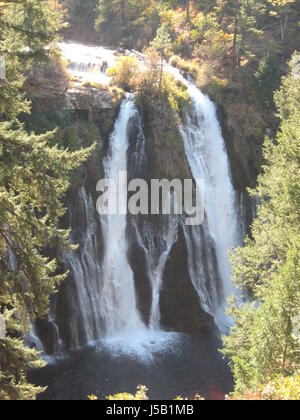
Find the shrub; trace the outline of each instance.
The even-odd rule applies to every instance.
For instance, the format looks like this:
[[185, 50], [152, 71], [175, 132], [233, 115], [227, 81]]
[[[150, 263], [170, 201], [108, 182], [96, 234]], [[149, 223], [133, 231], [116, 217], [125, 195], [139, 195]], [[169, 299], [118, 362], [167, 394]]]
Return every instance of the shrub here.
[[228, 87], [228, 81], [226, 80], [221, 79], [217, 77], [213, 76], [208, 82], [205, 86], [204, 88], [209, 97], [214, 101], [220, 105], [223, 105], [225, 97], [226, 92]]
[[134, 83], [134, 78], [136, 77], [139, 70], [139, 62], [137, 58], [133, 57], [128, 57], [126, 56], [119, 59], [114, 67], [108, 69], [107, 74], [113, 78], [113, 82], [126, 91], [131, 91], [133, 87]]
[[178, 56], [175, 55], [171, 57], [169, 61], [172, 66], [176, 67], [182, 71], [186, 73], [194, 79], [196, 80], [198, 76], [199, 71], [199, 67], [197, 63], [194, 61], [190, 60], [186, 60]]
[[161, 62], [161, 58], [159, 53], [152, 47], [151, 47], [144, 51], [145, 59], [145, 67], [138, 72], [134, 80], [134, 90], [150, 97], [158, 93], [159, 87], [161, 68], [160, 70]]
[[291, 401], [294, 400], [296, 401], [300, 399], [300, 372], [294, 376], [287, 377], [279, 376], [274, 380], [266, 385], [261, 385], [257, 387], [253, 390], [248, 390], [243, 394], [234, 394], [226, 398], [229, 400], [263, 400], [267, 401], [274, 400], [280, 401], [287, 400]]
[[134, 395], [127, 393], [122, 393], [114, 395], [109, 396], [108, 399], [109, 400], [148, 400], [147, 393], [148, 389], [144, 386], [139, 386], [136, 394]]
[[88, 81], [85, 81], [82, 85], [83, 87], [88, 88], [96, 89], [101, 90], [106, 90], [106, 87], [100, 83]]
[[175, 80], [174, 76], [164, 75], [162, 86], [162, 94], [166, 96], [170, 105], [172, 109], [178, 112], [184, 108], [188, 104], [190, 99], [187, 86], [180, 81]]

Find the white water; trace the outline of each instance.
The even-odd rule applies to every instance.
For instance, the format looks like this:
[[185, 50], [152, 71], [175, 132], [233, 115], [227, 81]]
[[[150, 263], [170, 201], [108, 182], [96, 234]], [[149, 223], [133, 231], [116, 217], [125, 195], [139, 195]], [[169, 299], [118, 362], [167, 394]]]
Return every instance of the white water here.
[[[66, 269], [70, 270], [74, 279], [76, 288], [69, 297], [72, 305], [72, 314], [70, 319], [71, 343], [71, 348], [76, 349], [85, 342], [91, 342], [97, 339], [101, 336], [101, 323], [99, 322], [101, 315], [98, 303], [100, 298], [99, 279], [101, 275], [101, 268], [99, 262], [99, 247], [97, 239], [97, 215], [91, 195], [87, 193], [86, 189], [83, 187], [79, 190], [77, 199], [75, 203], [78, 207], [73, 211], [79, 211], [81, 216], [85, 219], [80, 221], [86, 227], [81, 234], [80, 245], [77, 251], [73, 252], [64, 253], [63, 257], [66, 264]], [[81, 330], [83, 337], [78, 337]], [[71, 208], [71, 216], [73, 209]], [[75, 241], [71, 238], [73, 243]]]
[[[125, 215], [101, 216], [103, 236], [104, 254], [102, 264], [97, 259], [97, 252], [94, 248], [96, 231], [92, 221], [88, 223], [84, 249], [79, 256], [67, 255], [77, 286], [78, 316], [72, 319], [74, 335], [79, 326], [79, 317], [83, 323], [87, 343], [104, 336], [102, 344], [117, 354], [124, 353], [144, 355], [169, 346], [177, 335], [160, 332], [160, 314], [159, 301], [165, 267], [173, 246], [177, 239], [178, 219], [170, 218], [157, 234], [147, 225], [141, 228], [136, 225], [136, 240], [145, 253], [148, 274], [152, 289], [152, 303], [149, 329], [142, 321], [137, 306], [133, 272], [127, 259], [128, 247], [126, 235], [127, 219]], [[240, 239], [235, 194], [231, 180], [228, 158], [221, 130], [213, 103], [195, 87], [193, 83], [186, 81], [176, 69], [168, 68], [175, 76], [187, 85], [192, 102], [192, 110], [186, 115], [182, 130], [187, 158], [194, 178], [205, 180], [205, 205], [206, 221], [203, 227], [183, 227], [188, 253], [188, 263], [191, 280], [198, 294], [202, 308], [214, 317], [218, 325], [223, 329], [229, 321], [225, 315], [226, 298], [235, 291], [231, 281], [231, 268], [228, 256], [230, 249], [238, 244]], [[94, 81], [106, 84], [109, 80], [104, 71], [107, 63], [108, 67], [115, 63], [115, 52], [99, 47], [88, 47], [78, 44], [60, 44], [64, 55], [69, 61], [69, 68], [73, 76], [77, 77], [82, 81]], [[131, 120], [139, 117], [133, 101], [130, 97], [122, 103], [120, 113], [111, 136], [108, 156], [104, 164], [106, 177], [114, 180], [118, 186], [120, 172], [128, 169], [127, 155], [129, 144], [129, 129]], [[86, 214], [90, 214], [93, 204], [91, 199], [82, 191]], [[127, 185], [120, 185], [120, 200], [125, 198]], [[141, 140], [137, 158], [145, 151], [145, 144]], [[222, 292], [220, 297], [218, 276], [222, 283]], [[96, 218], [94, 213], [90, 219]], [[77, 344], [74, 338], [73, 345]]]
[[153, 222], [144, 223], [143, 227], [139, 229], [136, 223], [134, 225], [138, 242], [140, 246], [144, 251], [146, 258], [147, 272], [151, 283], [152, 293], [152, 301], [150, 319], [149, 325], [151, 330], [159, 330], [161, 317], [160, 310], [160, 294], [163, 280], [163, 276], [167, 260], [169, 256], [173, 246], [177, 239], [178, 233], [178, 218], [174, 216], [165, 217], [164, 223], [157, 235], [153, 231]]
[[[104, 251], [103, 261], [97, 259], [97, 248], [99, 244], [95, 223], [89, 222], [83, 233], [82, 242], [83, 251], [64, 256], [75, 280], [76, 288], [76, 299], [72, 305], [72, 316], [70, 328], [72, 339], [72, 348], [79, 347], [82, 340], [82, 329], [84, 334], [84, 340], [91, 344], [100, 339], [99, 347], [108, 349], [113, 355], [128, 354], [147, 359], [155, 352], [161, 352], [168, 348], [180, 335], [167, 333], [147, 327], [141, 319], [137, 306], [133, 273], [127, 258], [128, 246], [126, 235], [127, 219], [126, 215], [101, 216]], [[108, 156], [104, 163], [105, 177], [115, 180], [117, 187], [119, 183], [119, 173], [128, 169], [127, 155], [129, 143], [129, 131], [130, 123], [134, 118], [139, 127], [136, 150], [134, 155], [135, 171], [139, 171], [142, 164], [140, 159], [145, 152], [145, 139], [142, 130], [141, 118], [136, 109], [132, 98], [128, 98], [122, 104], [110, 141]], [[114, 65], [117, 53], [102, 47], [91, 47], [74, 43], [61, 43], [60, 47], [64, 56], [68, 62], [68, 71], [79, 83], [92, 82], [100, 83], [104, 85], [109, 83], [110, 79], [106, 74], [106, 69]], [[95, 220], [95, 208], [91, 197], [83, 188], [79, 195], [84, 204], [83, 212], [89, 220], [89, 215]], [[159, 312], [159, 294], [162, 278], [162, 273], [157, 273], [155, 277], [157, 281], [153, 283], [153, 294], [156, 298], [154, 305], [153, 314]], [[169, 248], [161, 257], [160, 268], [161, 272], [171, 249], [171, 243]], [[123, 184], [117, 189], [121, 191], [119, 199], [124, 200], [127, 186]], [[152, 315], [158, 319], [159, 315]], [[155, 325], [159, 324], [158, 320]]]
[[[137, 306], [133, 273], [128, 261], [128, 244], [126, 236], [127, 222], [127, 216], [122, 214], [101, 216], [103, 239], [105, 246], [105, 253], [102, 268], [102, 275], [101, 294], [99, 304], [104, 322], [105, 340], [100, 341], [100, 348], [105, 348], [113, 355], [126, 354], [141, 358], [145, 361], [152, 360], [152, 353], [164, 352], [180, 335], [159, 331], [159, 294], [162, 278], [162, 270], [175, 239], [175, 229], [170, 227], [166, 235], [165, 241], [166, 249], [158, 259], [158, 266], [149, 266], [149, 271], [153, 272], [152, 280], [153, 296], [151, 321], [150, 330], [142, 321]], [[120, 113], [111, 136], [108, 156], [104, 163], [105, 177], [114, 181], [117, 188], [117, 202], [127, 202], [127, 183], [120, 181], [119, 174], [127, 170], [127, 153], [129, 145], [129, 132], [131, 120], [139, 117], [137, 110], [134, 103], [134, 98], [130, 97], [122, 102]], [[154, 327], [158, 328], [154, 331]]]
[[217, 271], [214, 263], [214, 257], [213, 253], [214, 249], [214, 245], [211, 240], [206, 226], [202, 228], [197, 226], [189, 227], [182, 224], [188, 252], [188, 264], [191, 281], [199, 296], [202, 308], [214, 318], [216, 315], [216, 310], [219, 306], [218, 285], [218, 276], [216, 272]]
[[224, 297], [223, 301], [217, 309], [216, 320], [221, 326], [227, 321], [224, 317], [225, 303], [226, 299], [236, 291], [231, 280], [232, 272], [229, 257], [229, 252], [240, 243], [239, 224], [237, 214], [237, 206], [235, 192], [232, 184], [227, 153], [216, 113], [215, 107], [208, 97], [202, 94], [193, 84], [188, 82], [189, 93], [193, 103], [193, 115], [187, 115], [185, 125], [182, 131], [184, 137], [186, 152], [194, 179], [204, 179], [205, 209], [208, 230], [215, 243], [218, 267], [222, 282]]
[[[176, 69], [168, 67], [169, 71], [186, 85], [192, 102], [192, 110], [186, 114], [184, 124], [181, 129], [184, 140], [186, 154], [194, 179], [204, 180], [206, 227], [207, 231], [214, 242], [217, 260], [217, 269], [222, 281], [223, 295], [214, 310], [216, 322], [222, 330], [232, 321], [225, 315], [227, 298], [237, 292], [231, 280], [232, 271], [228, 253], [241, 242], [241, 234], [239, 226], [237, 201], [235, 192], [232, 182], [228, 157], [220, 125], [218, 120], [215, 106], [211, 100], [205, 95], [191, 82], [184, 79]], [[203, 281], [194, 282], [199, 295], [203, 303]], [[199, 267], [192, 274], [192, 278], [202, 278]], [[211, 303], [207, 309], [211, 313]]]
[[[144, 327], [137, 309], [133, 273], [129, 265], [127, 257], [128, 247], [126, 236], [127, 216], [122, 214], [112, 215], [102, 216], [101, 218], [105, 248], [105, 252], [102, 271], [103, 275], [103, 281], [100, 302], [100, 306], [104, 322], [106, 335], [111, 336], [126, 331], [136, 331]], [[131, 98], [123, 101], [118, 119], [116, 121], [114, 130], [109, 140], [110, 146], [109, 155], [104, 163], [105, 171], [105, 177], [114, 182], [117, 187], [117, 203], [123, 202], [127, 203], [127, 183], [123, 181], [119, 182], [119, 176], [121, 172], [127, 171], [127, 152], [129, 144], [129, 123], [136, 113], [136, 109], [134, 104], [134, 100]]]
[[98, 83], [103, 85], [107, 85], [111, 79], [106, 74], [106, 69], [113, 66], [115, 64], [116, 52], [112, 50], [102, 47], [88, 46], [76, 43], [69, 42], [67, 43], [60, 43], [59, 46], [63, 55], [68, 62], [68, 69], [72, 76], [83, 82]]

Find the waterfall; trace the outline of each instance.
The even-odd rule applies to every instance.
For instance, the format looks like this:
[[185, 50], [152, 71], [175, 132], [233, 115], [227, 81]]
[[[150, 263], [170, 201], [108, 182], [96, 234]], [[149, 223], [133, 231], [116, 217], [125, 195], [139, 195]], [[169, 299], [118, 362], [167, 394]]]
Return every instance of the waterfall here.
[[[81, 187], [76, 200], [70, 211], [70, 225], [74, 227], [71, 238], [71, 242], [80, 244], [78, 250], [74, 252], [64, 252], [63, 257], [66, 269], [70, 270], [73, 279], [75, 287], [67, 290], [67, 295], [69, 299], [70, 311], [69, 327], [70, 333], [70, 348], [75, 348], [98, 339], [101, 337], [101, 315], [99, 307], [100, 291], [99, 279], [101, 278], [100, 256], [99, 231], [97, 227], [97, 215], [92, 197], [87, 191], [85, 187]], [[77, 228], [78, 218], [82, 227], [78, 233]]]
[[175, 216], [161, 216], [162, 223], [159, 224], [160, 228], [158, 232], [155, 232], [153, 221], [145, 221], [140, 228], [136, 222], [133, 223], [135, 230], [138, 243], [145, 253], [147, 270], [149, 279], [150, 279], [152, 291], [152, 301], [149, 325], [151, 330], [160, 330], [160, 294], [165, 266], [173, 246], [177, 239], [178, 229], [178, 218]]
[[[166, 68], [187, 85], [192, 104], [184, 114], [181, 129], [186, 154], [193, 178], [205, 181], [205, 220], [202, 226], [185, 226], [181, 218], [174, 216], [129, 216], [125, 214], [97, 215], [93, 197], [86, 185], [81, 187], [72, 201], [69, 212], [72, 230], [71, 241], [80, 245], [76, 252], [63, 252], [64, 268], [70, 270], [70, 280], [64, 283], [55, 299], [55, 308], [51, 313], [50, 322], [56, 326], [66, 349], [74, 349], [94, 341], [106, 342], [110, 346], [121, 346], [123, 351], [131, 353], [148, 353], [169, 345], [174, 339], [174, 335], [160, 331], [160, 300], [166, 266], [174, 246], [181, 234], [187, 250], [187, 281], [191, 281], [196, 303], [198, 294], [200, 307], [215, 319], [220, 328], [225, 328], [228, 321], [225, 315], [226, 298], [235, 291], [231, 281], [231, 268], [228, 256], [229, 250], [240, 243], [238, 214], [235, 193], [232, 183], [228, 158], [214, 104], [191, 82], [184, 79], [177, 70]], [[129, 178], [147, 177], [147, 146], [142, 123], [143, 116], [136, 109], [133, 96], [123, 100], [110, 140], [107, 155], [103, 162], [105, 177], [116, 182], [119, 202], [127, 203], [127, 182], [119, 178], [120, 172], [129, 171]], [[78, 44], [67, 43], [59, 45], [68, 61], [71, 74], [82, 81], [95, 81], [106, 84], [109, 79], [104, 73], [106, 66], [113, 66], [115, 59], [115, 52], [99, 47], [88, 47]], [[149, 286], [149, 300], [149, 325], [143, 322], [138, 307], [136, 282], [140, 281], [129, 261], [129, 239], [140, 249], [145, 258], [146, 281]], [[32, 336], [37, 337], [34, 329]]]
[[[102, 267], [103, 277], [103, 281], [100, 299], [99, 303], [104, 321], [106, 335], [110, 336], [116, 334], [126, 331], [135, 331], [141, 329], [143, 325], [137, 309], [133, 273], [129, 265], [127, 257], [128, 249], [128, 245], [126, 237], [127, 217], [125, 214], [105, 215], [101, 216], [102, 227], [105, 247], [105, 253]], [[122, 202], [127, 204], [127, 182], [120, 182], [119, 177], [120, 173], [127, 171], [127, 152], [129, 145], [129, 127], [130, 120], [134, 117], [137, 112], [132, 97], [122, 102], [120, 113], [109, 141], [109, 154], [104, 163], [105, 173], [106, 178], [115, 182], [117, 187], [119, 204]]]
[[[30, 325], [29, 331], [27, 335], [24, 339], [24, 341], [26, 345], [35, 347], [37, 350], [43, 352], [44, 350], [43, 346], [36, 330], [36, 326], [34, 324], [30, 319], [28, 314], [29, 327]], [[15, 255], [11, 248], [9, 246], [7, 254], [7, 264], [9, 271], [14, 272], [18, 271], [17, 270], [17, 260]]]
[[[159, 331], [161, 327], [160, 322], [161, 317], [160, 310], [160, 295], [166, 264], [172, 250], [174, 244], [177, 240], [178, 234], [178, 226], [179, 220], [178, 216], [172, 215], [167, 216], [161, 215], [151, 216], [140, 215], [136, 216], [130, 216], [130, 220], [133, 234], [132, 240], [141, 248], [145, 257], [146, 267], [146, 272], [151, 288], [151, 307], [149, 321], [149, 327], [151, 331]], [[144, 133], [142, 117], [140, 113], [137, 113], [132, 130], [135, 134], [132, 138], [128, 158], [129, 158], [128, 167], [129, 175], [130, 179], [137, 178], [147, 179], [148, 175], [148, 166], [149, 164], [147, 154], [146, 139]]]
[[218, 280], [218, 270], [216, 270], [216, 262], [214, 244], [210, 237], [206, 223], [203, 227], [197, 226], [190, 227], [183, 224], [183, 230], [186, 242], [188, 253], [188, 264], [191, 281], [199, 296], [201, 305], [204, 310], [214, 318], [216, 314], [216, 309], [219, 305]]
[[[137, 307], [137, 302], [133, 271], [129, 264], [128, 257], [129, 246], [127, 237], [129, 216], [118, 211], [117, 214], [101, 215], [103, 241], [105, 248], [102, 269], [101, 294], [99, 304], [104, 324], [105, 339], [100, 342], [100, 348], [108, 350], [111, 356], [129, 355], [138, 357], [145, 363], [152, 360], [153, 354], [165, 351], [180, 338], [177, 334], [161, 332], [159, 326], [159, 293], [162, 281], [162, 273], [176, 235], [175, 225], [170, 225], [165, 232], [165, 236], [159, 235], [159, 240], [164, 248], [161, 254], [157, 253], [155, 258], [155, 244], [151, 238], [149, 242], [144, 243], [137, 227], [136, 232], [142, 246], [147, 254], [149, 244], [153, 245], [149, 250], [149, 269], [153, 293], [152, 313], [150, 325], [154, 328], [149, 328], [143, 322]], [[106, 179], [113, 180], [117, 187], [117, 202], [127, 205], [127, 182], [118, 176], [129, 169], [128, 160], [129, 145], [131, 136], [135, 139], [135, 152], [131, 157], [133, 161], [133, 168], [131, 168], [136, 175], [141, 169], [145, 153], [145, 139], [142, 128], [141, 117], [135, 106], [133, 97], [129, 97], [122, 102], [119, 116], [115, 123], [114, 130], [110, 137], [108, 155], [104, 162], [105, 175]]]
[[[221, 129], [214, 104], [191, 82], [185, 80], [192, 103], [190, 111], [185, 114], [184, 123], [181, 129], [184, 140], [186, 153], [194, 179], [204, 179], [205, 209], [206, 221], [204, 227], [206, 234], [214, 241], [217, 263], [217, 267], [211, 266], [209, 271], [218, 271], [222, 284], [222, 296], [214, 310], [217, 324], [222, 328], [226, 327], [227, 320], [225, 314], [226, 299], [236, 291], [231, 280], [232, 273], [229, 258], [229, 251], [240, 243], [240, 232], [235, 191], [232, 183], [229, 162], [224, 140], [222, 136]], [[203, 304], [203, 281], [194, 282]], [[202, 269], [197, 265], [192, 274], [192, 278], [198, 278], [202, 276]], [[208, 303], [209, 313], [217, 303], [215, 295], [213, 301]], [[201, 254], [200, 243], [195, 244], [199, 250], [199, 258]]]

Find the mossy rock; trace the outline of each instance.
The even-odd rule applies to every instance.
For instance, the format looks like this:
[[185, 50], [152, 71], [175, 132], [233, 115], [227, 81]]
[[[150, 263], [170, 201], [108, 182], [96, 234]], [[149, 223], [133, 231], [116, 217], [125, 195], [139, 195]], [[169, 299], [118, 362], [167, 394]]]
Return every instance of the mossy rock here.
[[180, 132], [179, 127], [180, 120], [179, 116], [170, 106], [167, 101], [162, 98], [157, 99], [154, 103], [149, 103], [146, 97], [138, 103], [138, 105], [143, 116], [145, 133], [149, 155], [150, 173], [150, 178], [171, 179], [178, 178], [182, 180], [192, 178], [191, 172], [188, 163], [185, 152], [184, 141]]

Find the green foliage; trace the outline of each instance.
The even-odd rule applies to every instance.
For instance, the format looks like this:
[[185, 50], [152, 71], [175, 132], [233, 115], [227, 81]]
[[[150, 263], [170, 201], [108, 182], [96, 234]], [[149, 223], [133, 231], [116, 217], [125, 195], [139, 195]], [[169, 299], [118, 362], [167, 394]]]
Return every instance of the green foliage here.
[[175, 111], [179, 112], [189, 101], [189, 97], [187, 88], [183, 83], [176, 81], [174, 77], [166, 74], [161, 73], [161, 66], [159, 53], [155, 49], [151, 48], [145, 51], [145, 66], [139, 66], [138, 60], [133, 57], [122, 57], [113, 68], [109, 69], [108, 73], [112, 78], [112, 83], [128, 91], [134, 91], [145, 98], [150, 102], [156, 99], [164, 100]]
[[126, 57], [126, 56], [119, 59], [115, 67], [110, 68], [108, 71], [108, 75], [113, 77], [113, 83], [117, 84], [118, 86], [126, 91], [131, 91], [133, 87], [135, 77], [136, 77], [139, 70], [139, 63], [137, 58], [133, 57]]
[[191, 77], [195, 80], [197, 79], [199, 71], [199, 67], [194, 61], [190, 60], [185, 60], [178, 56], [172, 56], [169, 61], [172, 66], [176, 67]]
[[1, 87], [0, 94], [0, 113], [12, 118], [16, 117], [19, 112], [29, 112], [29, 103], [24, 99], [22, 89], [25, 79], [23, 75], [24, 71], [30, 72], [34, 63], [48, 60], [58, 37], [58, 30], [62, 27], [61, 13], [51, 6], [52, 2], [48, 0], [43, 0], [38, 2], [35, 0], [17, 0], [8, 4], [4, 3], [0, 4], [0, 56], [4, 57], [6, 64], [6, 71], [8, 83], [4, 83]]
[[277, 55], [274, 51], [270, 51], [261, 59], [259, 63], [258, 68], [254, 75], [254, 89], [255, 95], [258, 101], [261, 106], [274, 106], [274, 101], [273, 99], [275, 91], [279, 88], [280, 84], [281, 74], [282, 76], [281, 69], [278, 62]]
[[185, 106], [189, 103], [190, 99], [186, 85], [179, 81], [176, 81], [174, 77], [170, 76], [165, 76], [163, 80], [162, 94], [166, 96], [170, 105], [173, 110], [179, 112], [183, 110]]
[[67, 18], [70, 25], [72, 27], [75, 29], [79, 26], [91, 25], [91, 26], [95, 24], [96, 11], [98, 3], [98, 0], [67, 0], [64, 2], [67, 9]]
[[300, 397], [300, 373], [290, 377], [278, 376], [272, 381], [266, 385], [262, 385], [258, 386], [253, 390], [248, 390], [243, 394], [239, 394], [233, 395], [228, 397], [227, 400], [262, 401], [299, 401]]
[[206, 83], [205, 88], [205, 90], [212, 100], [213, 100], [217, 103], [223, 105], [228, 85], [226, 80], [222, 80], [214, 76]]
[[96, 20], [96, 28], [104, 42], [119, 44], [125, 47], [137, 47], [141, 49], [149, 44], [155, 33], [160, 22], [159, 16], [160, 2], [155, 0], [99, 0], [98, 12], [98, 16]]
[[[271, 380], [278, 375], [291, 376], [296, 373], [300, 363], [299, 340], [295, 333], [298, 327], [300, 308], [300, 264], [299, 260], [300, 242], [300, 131], [299, 127], [300, 109], [300, 86], [298, 77], [294, 74], [292, 61], [290, 74], [283, 81], [282, 87], [275, 100], [281, 114], [281, 125], [276, 145], [266, 138], [264, 153], [266, 162], [263, 175], [260, 176], [257, 190], [252, 192], [261, 202], [258, 211], [258, 216], [253, 225], [252, 230], [253, 239], [247, 239], [245, 247], [237, 250], [233, 257], [234, 271], [234, 279], [239, 287], [252, 296], [252, 301], [239, 307], [232, 305], [232, 315], [235, 320], [235, 325], [232, 329], [229, 337], [224, 337], [225, 353], [230, 357], [237, 391], [243, 393], [247, 388], [253, 389], [258, 385]], [[294, 106], [286, 106], [291, 100]]]
[[217, 15], [222, 19], [222, 24], [224, 31], [232, 35], [232, 48], [233, 50], [232, 55], [234, 67], [240, 64], [241, 58], [242, 56], [251, 57], [253, 53], [253, 47], [258, 38], [262, 33], [259, 26], [262, 17], [265, 13], [265, 2], [261, 0], [220, 0], [218, 2], [218, 6], [216, 10]]
[[158, 28], [156, 38], [152, 41], [151, 46], [159, 53], [161, 57], [160, 74], [160, 80], [159, 85], [161, 91], [162, 80], [163, 76], [163, 72], [164, 60], [166, 56], [169, 52], [171, 48], [171, 38], [166, 24], [163, 24], [162, 26]]
[[68, 150], [73, 151], [79, 150], [82, 147], [91, 146], [99, 136], [98, 129], [93, 123], [78, 116], [76, 112], [72, 112], [62, 109], [58, 109], [54, 111], [44, 112], [39, 112], [36, 106], [33, 103], [32, 113], [29, 115], [23, 116], [22, 120], [25, 124], [26, 132], [34, 132], [37, 134], [41, 134], [48, 130], [56, 130], [55, 140], [57, 145]]
[[[0, 87], [0, 260], [0, 314], [6, 323], [7, 339], [0, 339], [0, 400], [34, 399], [42, 389], [26, 382], [28, 370], [43, 365], [37, 351], [26, 348], [22, 339], [28, 332], [30, 323], [47, 314], [50, 297], [66, 276], [58, 271], [57, 259], [48, 255], [58, 256], [61, 248], [73, 249], [69, 243], [69, 232], [59, 228], [59, 222], [65, 211], [62, 202], [63, 197], [69, 186], [69, 178], [73, 170], [86, 160], [93, 148], [71, 152], [65, 150], [55, 144], [56, 130], [39, 134], [26, 132], [24, 124], [19, 121], [21, 112], [30, 113], [29, 102], [24, 98], [23, 85], [25, 80], [24, 71], [28, 74], [32, 73], [34, 66], [43, 59], [48, 60], [57, 40], [57, 33], [60, 28], [60, 15], [54, 7], [53, 1], [17, 0], [8, 4], [0, 3], [0, 53], [5, 57], [7, 69], [7, 79]], [[56, 114], [56, 118], [65, 122], [65, 115]], [[11, 265], [12, 255], [16, 263]]]
[[123, 393], [109, 396], [108, 399], [109, 400], [148, 400], [147, 393], [148, 389], [144, 386], [139, 386], [136, 394], [134, 395], [127, 393]]
[[171, 38], [166, 24], [163, 24], [162, 26], [158, 28], [156, 36], [154, 40], [152, 41], [151, 46], [160, 53], [161, 56], [164, 57], [167, 55], [171, 48]]

